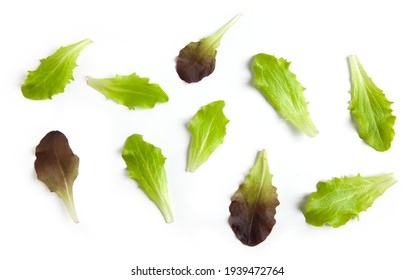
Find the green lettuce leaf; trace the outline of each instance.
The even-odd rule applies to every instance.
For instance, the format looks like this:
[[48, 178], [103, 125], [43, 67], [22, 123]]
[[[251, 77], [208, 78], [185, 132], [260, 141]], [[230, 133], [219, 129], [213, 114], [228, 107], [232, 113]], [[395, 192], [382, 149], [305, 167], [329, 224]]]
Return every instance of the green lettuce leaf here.
[[221, 100], [210, 103], [199, 110], [189, 125], [189, 129], [192, 135], [189, 147], [188, 158], [187, 171], [194, 172], [207, 160], [220, 144], [222, 144], [226, 133], [226, 125], [229, 121], [223, 113], [223, 109], [225, 105], [224, 101]]
[[372, 206], [373, 202], [397, 181], [392, 173], [383, 175], [366, 177], [358, 175], [354, 177], [334, 178], [333, 180], [325, 182], [319, 182], [317, 185], [317, 192], [313, 193], [309, 195], [309, 200], [306, 205], [304, 214], [307, 222], [312, 225], [317, 226], [321, 226], [327, 224], [333, 227], [338, 227], [347, 223], [351, 218], [358, 217], [359, 213], [366, 210]]
[[358, 131], [359, 136], [369, 145], [378, 151], [387, 151], [391, 146], [395, 133], [393, 128], [396, 117], [392, 115], [391, 105], [393, 102], [388, 101], [383, 91], [376, 86], [372, 80], [366, 73], [359, 60], [357, 55], [350, 55], [348, 59], [351, 77], [352, 88], [351, 93], [352, 98], [349, 105], [349, 110], [350, 110]]
[[220, 41], [225, 33], [242, 15], [237, 15], [229, 22], [215, 33], [197, 42], [192, 42], [187, 45], [180, 51], [176, 61], [176, 70], [180, 78], [184, 81], [188, 83], [198, 82], [212, 73], [215, 70], [217, 49], [220, 45]]
[[105, 95], [108, 98], [113, 100], [118, 103], [126, 106], [130, 109], [135, 109], [136, 107], [147, 108], [153, 108], [156, 103], [164, 103], [170, 100], [168, 96], [159, 85], [150, 83], [148, 78], [142, 78], [134, 73], [128, 76], [117, 75], [113, 78], [95, 79], [91, 77], [86, 78], [88, 85]]
[[77, 66], [76, 61], [81, 51], [93, 42], [89, 39], [84, 40], [71, 45], [59, 48], [55, 53], [48, 57], [41, 60], [41, 63], [35, 71], [29, 71], [25, 81], [21, 88], [23, 94], [26, 98], [34, 100], [40, 100], [49, 99], [54, 95], [63, 92], [67, 84], [72, 80], [74, 80], [73, 73], [73, 69]]
[[166, 173], [164, 168], [164, 164], [166, 159], [159, 148], [143, 140], [142, 136], [138, 134], [133, 134], [127, 138], [125, 145], [122, 152], [122, 157], [126, 163], [129, 176], [137, 182], [139, 186], [146, 194], [157, 206], [160, 210], [166, 222], [170, 223], [174, 221], [173, 213], [171, 209], [167, 183]]
[[36, 149], [35, 171], [39, 180], [46, 184], [49, 190], [56, 193], [64, 202], [74, 222], [78, 223], [79, 222], [74, 204], [73, 193], [73, 184], [78, 175], [79, 159], [72, 151], [69, 145], [68, 140], [64, 134], [59, 131], [51, 131], [41, 140]]
[[253, 64], [254, 84], [260, 91], [272, 106], [280, 113], [282, 117], [289, 121], [304, 133], [310, 137], [314, 137], [318, 132], [310, 117], [307, 107], [307, 103], [303, 94], [304, 88], [297, 80], [295, 75], [289, 69], [290, 63], [283, 58], [277, 58], [271, 55], [261, 53], [253, 56]]
[[264, 149], [259, 154], [252, 169], [233, 196], [229, 209], [231, 214], [229, 218], [229, 223], [237, 238], [244, 244], [250, 246], [254, 246], [264, 241], [270, 233], [276, 222], [274, 217], [276, 213], [276, 208], [279, 204], [276, 188], [272, 184], [272, 176], [269, 172], [267, 154]]

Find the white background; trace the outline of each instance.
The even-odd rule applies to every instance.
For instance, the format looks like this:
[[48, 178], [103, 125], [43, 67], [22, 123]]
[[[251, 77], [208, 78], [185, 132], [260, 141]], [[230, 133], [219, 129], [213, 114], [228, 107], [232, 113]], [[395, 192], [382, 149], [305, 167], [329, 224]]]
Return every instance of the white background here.
[[[153, 279], [129, 275], [136, 266], [211, 268], [223, 271], [219, 275], [202, 279], [410, 279], [414, 259], [413, 200], [414, 194], [414, 76], [415, 54], [414, 33], [415, 19], [411, 1], [314, 0], [280, 1], [243, 0], [97, 1], [15, 0], [0, 3], [1, 42], [0, 47], [0, 113], [1, 127], [0, 150], [0, 279], [101, 279]], [[306, 223], [300, 208], [305, 196], [315, 191], [317, 182], [347, 175], [376, 175], [393, 172], [398, 180], [368, 211], [338, 229], [313, 227]], [[256, 154], [261, 148], [268, 151], [270, 168], [281, 204], [277, 209], [276, 225], [268, 238], [257, 247], [247, 247], [237, 240], [227, 222], [230, 199], [253, 164]], [[293, 61], [290, 68], [304, 86], [311, 116], [320, 132], [314, 139], [293, 130], [251, 85], [250, 59], [260, 51]], [[366, 71], [393, 103], [396, 136], [389, 151], [380, 154], [361, 141], [352, 123], [348, 109], [350, 82], [346, 56], [357, 53]], [[74, 185], [74, 197], [80, 223], [73, 223], [61, 200], [37, 179], [33, 168], [35, 147], [44, 135], [51, 130], [60, 130], [66, 135], [73, 150], [80, 158], [80, 173]], [[166, 225], [160, 212], [127, 175], [121, 153], [126, 138], [133, 133], [144, 134], [144, 139], [161, 148], [167, 158], [166, 167], [175, 221]], [[34, 101], [23, 98], [20, 89], [28, 70], [37, 69], [40, 59], [50, 55], [59, 47], [74, 43], [89, 37], [95, 42], [82, 51], [74, 72], [75, 80], [60, 94], [47, 101]], [[185, 173], [189, 135], [186, 126], [200, 107], [216, 100], [226, 100], [225, 114], [230, 120], [225, 141], [195, 174]], [[134, 72], [159, 84], [170, 97], [170, 101], [149, 110], [130, 110], [110, 100], [86, 85], [85, 77], [105, 78], [117, 74], [128, 75]], [[199, 83], [188, 85], [180, 80], [175, 71], [175, 58], [182, 47], [216, 31], [238, 13], [244, 14], [225, 35], [218, 50], [216, 71]], [[222, 275], [225, 266], [284, 266], [284, 276], [230, 277]]]

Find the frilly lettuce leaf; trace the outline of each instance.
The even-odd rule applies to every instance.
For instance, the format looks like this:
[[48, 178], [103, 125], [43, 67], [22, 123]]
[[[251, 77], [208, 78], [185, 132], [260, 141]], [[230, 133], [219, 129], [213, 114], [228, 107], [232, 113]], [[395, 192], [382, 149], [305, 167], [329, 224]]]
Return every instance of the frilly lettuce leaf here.
[[322, 181], [317, 184], [317, 191], [309, 195], [309, 199], [306, 205], [304, 214], [307, 222], [312, 225], [317, 226], [321, 226], [327, 224], [333, 227], [338, 227], [347, 223], [351, 218], [358, 217], [359, 213], [366, 210], [372, 206], [373, 202], [397, 181], [392, 173], [383, 175], [363, 177], [360, 174], [354, 177], [334, 178], [333, 180], [325, 182]]
[[23, 94], [27, 99], [38, 100], [50, 99], [53, 95], [64, 92], [66, 85], [72, 80], [74, 80], [73, 73], [73, 69], [77, 66], [76, 61], [81, 51], [93, 42], [89, 39], [84, 40], [71, 45], [59, 48], [55, 53], [48, 57], [41, 60], [41, 63], [35, 71], [29, 71], [25, 81], [21, 88]]
[[300, 130], [310, 137], [314, 137], [318, 132], [310, 117], [307, 107], [307, 103], [303, 94], [304, 88], [297, 80], [295, 75], [289, 69], [290, 63], [283, 58], [277, 58], [271, 55], [261, 53], [253, 56], [253, 62], [254, 84], [260, 91], [272, 106], [280, 113], [282, 117], [289, 121]]
[[165, 103], [170, 99], [158, 84], [149, 83], [149, 79], [140, 77], [134, 73], [128, 76], [117, 75], [113, 78], [96, 79], [91, 77], [87, 77], [87, 81], [88, 85], [105, 95], [108, 98], [113, 100], [118, 103], [126, 106], [130, 109], [135, 109], [136, 107], [147, 108], [153, 108], [156, 103]]
[[189, 125], [189, 129], [192, 135], [189, 147], [188, 158], [187, 171], [194, 172], [207, 160], [220, 144], [222, 144], [226, 133], [226, 125], [229, 121], [223, 113], [223, 109], [225, 105], [224, 101], [221, 100], [210, 103], [199, 110]]
[[359, 136], [369, 145], [378, 151], [387, 151], [391, 146], [395, 133], [393, 128], [396, 118], [392, 113], [391, 104], [394, 104], [388, 100], [382, 90], [377, 87], [372, 80], [366, 73], [359, 60], [357, 55], [350, 55], [348, 59], [350, 69], [352, 86], [351, 93], [352, 98], [349, 105], [349, 110], [350, 110], [358, 131]]
[[129, 176], [137, 182], [139, 186], [154, 203], [155, 203], [162, 213], [164, 218], [167, 223], [172, 223], [174, 219], [170, 204], [170, 198], [169, 200], [167, 181], [164, 165], [166, 159], [159, 148], [143, 140], [142, 135], [134, 134], [127, 138], [127, 139], [122, 152], [122, 157], [126, 163]]

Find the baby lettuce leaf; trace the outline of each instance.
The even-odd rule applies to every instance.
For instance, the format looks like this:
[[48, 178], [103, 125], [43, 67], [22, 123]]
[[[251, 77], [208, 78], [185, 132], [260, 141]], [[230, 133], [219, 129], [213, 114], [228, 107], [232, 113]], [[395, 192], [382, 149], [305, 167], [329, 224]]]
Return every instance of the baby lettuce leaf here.
[[167, 184], [166, 173], [164, 168], [164, 164], [166, 159], [162, 154], [161, 149], [143, 140], [142, 135], [134, 134], [127, 138], [125, 145], [122, 152], [122, 157], [126, 163], [129, 176], [137, 182], [139, 186], [154, 203], [155, 203], [162, 213], [166, 222], [170, 223], [174, 221], [174, 219], [170, 204]]
[[318, 132], [310, 117], [307, 107], [307, 103], [303, 94], [304, 88], [297, 80], [295, 75], [289, 69], [290, 63], [283, 58], [277, 58], [271, 55], [261, 53], [253, 56], [253, 62], [254, 84], [262, 93], [271, 105], [285, 118], [310, 137], [314, 137]]
[[198, 111], [189, 125], [189, 129], [192, 135], [189, 147], [188, 158], [187, 171], [194, 172], [207, 160], [219, 145], [223, 143], [224, 138], [226, 134], [226, 125], [229, 121], [223, 113], [223, 109], [225, 105], [224, 101], [220, 100], [211, 103], [205, 106]]
[[387, 100], [385, 95], [382, 90], [377, 87], [372, 80], [366, 73], [359, 60], [357, 55], [350, 55], [348, 59], [351, 77], [352, 88], [351, 93], [352, 98], [349, 105], [349, 110], [350, 110], [358, 131], [359, 136], [369, 145], [379, 152], [387, 151], [391, 146], [395, 133], [393, 128], [396, 117], [392, 115], [391, 102]]
[[64, 202], [74, 222], [78, 223], [78, 218], [75, 210], [73, 196], [73, 184], [78, 174], [79, 158], [72, 152], [67, 139], [64, 134], [58, 131], [51, 131], [42, 139], [36, 149], [35, 171], [39, 180], [46, 184], [50, 191], [56, 193]]
[[88, 85], [105, 95], [108, 98], [113, 100], [118, 103], [126, 106], [130, 109], [135, 109], [136, 107], [147, 108], [153, 108], [156, 103], [164, 103], [170, 100], [168, 96], [159, 85], [150, 83], [148, 78], [141, 78], [135, 73], [128, 76], [117, 75], [113, 78], [95, 79], [91, 77], [86, 78]]
[[269, 172], [267, 154], [264, 149], [259, 154], [252, 169], [233, 196], [232, 201], [229, 208], [230, 212], [229, 223], [237, 238], [244, 244], [250, 246], [254, 246], [264, 241], [270, 233], [276, 222], [274, 217], [276, 213], [276, 208], [279, 204], [276, 188], [272, 184], [272, 176]]
[[307, 222], [312, 225], [317, 226], [323, 226], [325, 223], [335, 228], [346, 224], [351, 218], [358, 217], [359, 213], [366, 210], [372, 206], [373, 202], [397, 181], [392, 173], [389, 174], [366, 177], [362, 177], [360, 174], [354, 177], [334, 178], [333, 180], [325, 182], [321, 181], [317, 183], [317, 192], [310, 194], [306, 205], [304, 214]]
[[219, 47], [221, 38], [230, 27], [239, 19], [241, 15], [237, 15], [229, 22], [215, 33], [197, 42], [192, 42], [187, 45], [180, 51], [176, 61], [176, 70], [180, 78], [184, 81], [188, 83], [198, 82], [212, 73], [215, 69], [217, 49]]
[[72, 80], [74, 80], [73, 73], [73, 69], [77, 66], [76, 61], [81, 51], [93, 42], [89, 39], [84, 40], [71, 45], [59, 48], [53, 55], [41, 60], [40, 66], [34, 71], [29, 71], [25, 81], [21, 88], [23, 94], [26, 98], [34, 100], [40, 100], [49, 99], [54, 95], [63, 92], [67, 84]]

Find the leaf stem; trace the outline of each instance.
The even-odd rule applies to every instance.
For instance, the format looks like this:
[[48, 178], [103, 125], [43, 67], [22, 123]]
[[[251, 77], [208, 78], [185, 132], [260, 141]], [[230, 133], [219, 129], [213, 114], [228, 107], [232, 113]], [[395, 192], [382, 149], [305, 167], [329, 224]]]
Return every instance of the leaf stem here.
[[226, 32], [242, 15], [243, 14], [238, 14], [229, 21], [226, 25], [221, 28], [216, 32], [206, 38], [205, 39], [206, 43], [212, 48], [215, 49], [219, 47], [221, 39]]
[[71, 217], [75, 223], [79, 223], [79, 221], [75, 208], [72, 198], [68, 195], [69, 196], [63, 195], [62, 196], [60, 192], [56, 192], [61, 198], [64, 202], [67, 209]]
[[[364, 83], [362, 79], [363, 73], [361, 73], [361, 65], [359, 60], [356, 54], [355, 55], [351, 55], [347, 57], [350, 66], [350, 70], [352, 79], [352, 84], [353, 82], [353, 78], [356, 78], [358, 83]], [[364, 70], [363, 71], [364, 73]], [[354, 74], [356, 75], [353, 75]]]
[[158, 206], [166, 222], [166, 223], [170, 223], [174, 222], [174, 216], [172, 210], [170, 206], [170, 202], [168, 200], [162, 199], [162, 201]]
[[78, 50], [82, 50], [83, 49], [89, 45], [93, 43], [94, 42], [90, 39], [88, 38], [86, 39], [85, 39], [79, 42], [74, 44]]

